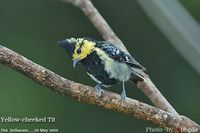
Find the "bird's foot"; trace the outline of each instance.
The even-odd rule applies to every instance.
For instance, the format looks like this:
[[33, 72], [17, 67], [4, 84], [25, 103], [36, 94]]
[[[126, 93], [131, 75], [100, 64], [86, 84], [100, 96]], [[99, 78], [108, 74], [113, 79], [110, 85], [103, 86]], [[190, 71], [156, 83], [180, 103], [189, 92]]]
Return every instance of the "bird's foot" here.
[[127, 96], [126, 97], [126, 92], [124, 91], [122, 91], [121, 96], [121, 102], [124, 102]]
[[98, 97], [102, 97], [101, 96], [103, 93], [103, 89], [101, 89], [101, 84], [97, 84], [95, 87], [96, 92], [96, 96]]

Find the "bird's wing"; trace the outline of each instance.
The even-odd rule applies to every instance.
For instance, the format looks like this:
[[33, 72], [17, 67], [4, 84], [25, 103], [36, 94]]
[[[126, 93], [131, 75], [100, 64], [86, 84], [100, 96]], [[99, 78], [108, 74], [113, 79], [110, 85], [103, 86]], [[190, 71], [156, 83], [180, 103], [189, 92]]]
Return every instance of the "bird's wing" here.
[[107, 42], [102, 42], [99, 44], [101, 44], [100, 48], [104, 51], [113, 59], [119, 62], [126, 63], [128, 66], [133, 67], [139, 69], [146, 70], [143, 66], [138, 63], [131, 55], [127, 54], [124, 52], [120, 50], [112, 44]]
[[146, 69], [138, 62], [130, 55], [127, 54], [123, 52], [124, 54], [123, 55], [124, 61], [125, 59], [126, 64], [132, 67], [133, 67], [144, 70], [145, 72]]

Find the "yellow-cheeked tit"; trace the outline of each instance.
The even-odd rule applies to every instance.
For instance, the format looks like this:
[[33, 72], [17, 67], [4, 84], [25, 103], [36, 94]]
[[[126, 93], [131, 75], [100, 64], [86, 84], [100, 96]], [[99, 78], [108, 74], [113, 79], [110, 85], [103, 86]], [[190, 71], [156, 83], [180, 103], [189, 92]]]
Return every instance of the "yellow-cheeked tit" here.
[[143, 81], [143, 76], [135, 69], [140, 69], [143, 71], [146, 69], [136, 61], [133, 57], [126, 53], [122, 51], [109, 42], [103, 41], [98, 41], [88, 38], [70, 38], [72, 39], [67, 39], [57, 42], [63, 46], [73, 61], [73, 67], [75, 67], [79, 62], [84, 67], [87, 73], [93, 80], [97, 82], [97, 84], [95, 87], [97, 96], [101, 95], [102, 91], [101, 87], [108, 87], [114, 84], [121, 84], [122, 86], [121, 100], [124, 101], [126, 97], [125, 87], [124, 83], [130, 79], [130, 77], [134, 77], [135, 82], [136, 81]]

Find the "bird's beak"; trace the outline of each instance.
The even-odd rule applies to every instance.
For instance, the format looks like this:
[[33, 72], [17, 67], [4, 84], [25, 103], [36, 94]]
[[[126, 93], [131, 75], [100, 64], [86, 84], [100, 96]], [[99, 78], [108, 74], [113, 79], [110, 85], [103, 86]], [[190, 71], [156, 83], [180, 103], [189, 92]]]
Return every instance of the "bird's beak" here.
[[80, 59], [78, 58], [79, 59], [74, 59], [73, 64], [73, 68], [75, 68], [78, 63], [79, 63]]

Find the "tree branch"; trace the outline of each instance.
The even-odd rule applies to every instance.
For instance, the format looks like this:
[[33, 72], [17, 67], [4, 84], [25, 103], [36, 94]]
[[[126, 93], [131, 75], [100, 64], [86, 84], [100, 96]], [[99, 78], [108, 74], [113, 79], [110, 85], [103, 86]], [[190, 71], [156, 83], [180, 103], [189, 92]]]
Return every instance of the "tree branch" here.
[[[62, 0], [63, 2], [67, 2], [72, 4], [76, 6], [81, 9], [84, 13], [90, 20], [92, 23], [103, 37], [106, 40], [112, 43], [122, 50], [127, 52], [128, 53], [129, 53], [126, 48], [124, 44], [122, 42], [116, 35], [112, 30], [98, 11], [94, 6], [90, 0]], [[138, 82], [137, 87], [142, 90], [144, 93], [151, 101], [155, 106], [174, 115], [179, 115], [176, 111], [170, 104], [166, 99], [160, 92], [151, 80], [148, 75], [141, 71], [139, 71], [143, 76], [144, 74], [145, 80], [141, 82]]]
[[33, 80], [41, 85], [45, 86], [65, 96], [70, 97], [78, 101], [99, 106], [108, 109], [123, 113], [133, 117], [140, 118], [147, 121], [164, 128], [169, 128], [173, 130], [173, 132], [179, 132], [180, 129], [188, 129], [197, 131], [200, 131], [200, 126], [189, 120], [188, 118], [176, 116], [164, 111], [144, 103], [138, 101], [133, 99], [127, 98], [123, 105], [121, 104], [119, 95], [111, 92], [105, 91], [100, 98], [96, 98], [96, 93], [94, 88], [78, 83], [72, 81], [64, 78], [41, 66], [33, 62], [22, 56], [7, 48], [0, 45], [0, 63], [1, 63], [27, 76]]
[[[179, 116], [173, 108], [162, 95], [148, 77], [148, 75], [144, 74], [145, 78], [144, 82], [139, 82], [137, 85], [151, 100], [155, 105], [163, 110], [154, 107], [144, 103], [138, 101], [133, 99], [127, 98], [123, 105], [121, 104], [119, 95], [111, 92], [105, 91], [100, 98], [96, 98], [96, 93], [94, 88], [81, 84], [72, 81], [64, 78], [58, 75], [43, 67], [36, 64], [22, 56], [7, 48], [0, 45], [0, 63], [10, 67], [15, 70], [16, 70], [32, 79], [36, 82], [49, 88], [61, 94], [72, 98], [78, 101], [99, 106], [108, 109], [123, 113], [133, 117], [140, 118], [147, 121], [164, 128], [169, 128], [173, 130], [173, 132], [178, 132], [182, 129], [187, 129], [192, 130], [196, 132], [200, 132], [200, 126], [188, 118], [183, 116]], [[79, 7], [88, 17], [103, 36], [104, 39], [113, 43], [118, 47], [123, 50], [128, 52], [123, 44], [120, 39], [116, 36], [112, 30], [93, 5], [90, 0], [63, 0], [66, 2], [70, 2], [75, 5]]]
[[176, 0], [171, 1], [169, 0], [159, 0], [161, 1], [153, 0], [148, 1], [146, 0], [138, 0], [138, 2], [149, 17], [160, 30], [168, 39], [174, 47], [191, 66], [200, 74], [200, 64], [199, 60], [200, 54], [200, 37], [199, 39], [200, 31], [199, 22], [189, 13], [181, 2], [182, 1]]
[[116, 46], [122, 50], [127, 51], [126, 47], [124, 46], [122, 42], [116, 35], [112, 30], [105, 20], [94, 6], [91, 2], [90, 0], [61, 0], [64, 2], [68, 2], [80, 8], [84, 13], [90, 20], [95, 27], [100, 33], [104, 39], [110, 42], [115, 44]]

